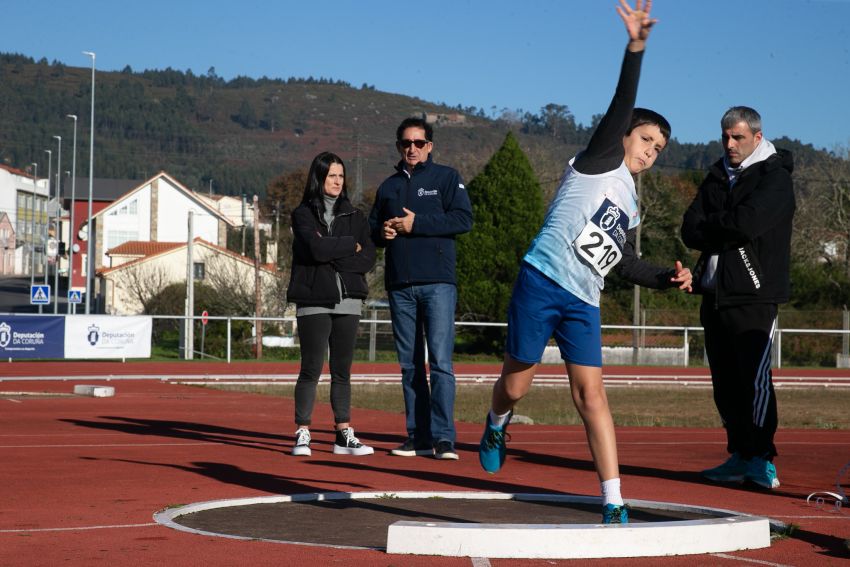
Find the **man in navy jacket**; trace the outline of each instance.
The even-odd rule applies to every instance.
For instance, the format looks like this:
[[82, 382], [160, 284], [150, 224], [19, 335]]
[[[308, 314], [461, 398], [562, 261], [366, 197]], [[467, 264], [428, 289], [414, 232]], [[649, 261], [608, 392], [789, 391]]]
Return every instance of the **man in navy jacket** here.
[[[458, 459], [454, 446], [456, 436], [454, 422], [455, 380], [452, 363], [455, 309], [457, 297], [455, 267], [456, 259], [455, 236], [470, 231], [472, 224], [472, 210], [466, 189], [457, 170], [432, 162], [433, 132], [431, 125], [421, 118], [408, 118], [401, 123], [396, 132], [396, 147], [402, 157], [395, 172], [379, 186], [369, 219], [373, 238], [377, 246], [385, 248], [385, 285], [388, 292], [395, 344], [401, 368], [408, 439], [391, 453], [400, 456], [433, 454], [439, 459]], [[430, 388], [425, 367], [425, 352], [426, 338], [430, 371]]]

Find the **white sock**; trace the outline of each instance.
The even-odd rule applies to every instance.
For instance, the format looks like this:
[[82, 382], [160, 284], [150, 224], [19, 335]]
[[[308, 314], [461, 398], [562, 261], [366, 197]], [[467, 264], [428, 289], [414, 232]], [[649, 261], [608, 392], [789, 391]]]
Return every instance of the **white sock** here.
[[495, 414], [492, 408], [489, 412], [490, 421], [493, 426], [498, 427], [503, 427], [507, 421], [509, 416], [511, 412], [509, 411], [503, 414]]
[[620, 478], [613, 478], [602, 482], [601, 483], [601, 489], [603, 501], [603, 506], [610, 504], [617, 506], [621, 506], [624, 505], [620, 490]]

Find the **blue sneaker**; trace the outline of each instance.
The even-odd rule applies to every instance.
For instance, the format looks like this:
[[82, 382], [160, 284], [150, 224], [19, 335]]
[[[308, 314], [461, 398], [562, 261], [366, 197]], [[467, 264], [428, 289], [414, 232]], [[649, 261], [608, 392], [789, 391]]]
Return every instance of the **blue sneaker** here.
[[624, 505], [620, 506], [611, 504], [608, 504], [603, 507], [602, 522], [604, 524], [628, 524], [629, 522], [627, 507]]
[[776, 469], [773, 463], [761, 457], [754, 457], [749, 462], [745, 475], [745, 479], [767, 489], [774, 489], [779, 487], [780, 483], [778, 479]]
[[489, 413], [487, 414], [485, 429], [479, 447], [479, 460], [482, 467], [485, 471], [492, 474], [498, 472], [505, 460], [506, 450], [506, 442], [505, 440], [506, 430], [512, 415], [511, 411], [506, 422], [502, 427], [497, 427], [492, 424]]
[[715, 467], [701, 471], [702, 476], [710, 480], [718, 482], [731, 482], [742, 483], [747, 472], [749, 462], [741, 458], [740, 454], [736, 452], [731, 455], [725, 462]]

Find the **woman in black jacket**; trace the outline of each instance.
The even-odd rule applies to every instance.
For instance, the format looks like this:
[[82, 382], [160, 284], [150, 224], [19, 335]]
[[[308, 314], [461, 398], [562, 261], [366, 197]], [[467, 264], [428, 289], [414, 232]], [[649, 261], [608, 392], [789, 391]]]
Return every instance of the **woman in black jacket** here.
[[292, 214], [293, 246], [293, 260], [287, 300], [296, 304], [301, 357], [301, 366], [295, 389], [296, 442], [291, 454], [298, 456], [311, 456], [309, 427], [319, 378], [324, 360], [324, 354], [328, 349], [331, 378], [330, 398], [335, 421], [336, 437], [333, 450], [335, 454], [364, 455], [374, 453], [373, 448], [359, 443], [350, 424], [350, 374], [357, 328], [368, 289], [365, 274], [374, 266], [376, 257], [368, 222], [364, 214], [348, 201], [343, 161], [335, 154], [324, 152], [315, 157], [311, 165], [301, 203]]

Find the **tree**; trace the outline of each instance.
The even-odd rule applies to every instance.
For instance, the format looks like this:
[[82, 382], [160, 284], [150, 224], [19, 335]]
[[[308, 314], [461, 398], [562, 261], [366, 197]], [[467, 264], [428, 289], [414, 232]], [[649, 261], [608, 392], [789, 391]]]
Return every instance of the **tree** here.
[[[522, 257], [543, 221], [544, 209], [541, 187], [525, 154], [512, 133], [508, 133], [503, 144], [492, 157], [481, 173], [472, 180], [468, 187], [475, 223], [472, 231], [458, 238], [458, 262], [457, 266], [460, 314], [462, 319], [478, 321], [504, 321], [512, 288]], [[501, 349], [500, 332], [486, 331], [475, 336], [475, 340], [489, 343], [490, 348]]]

